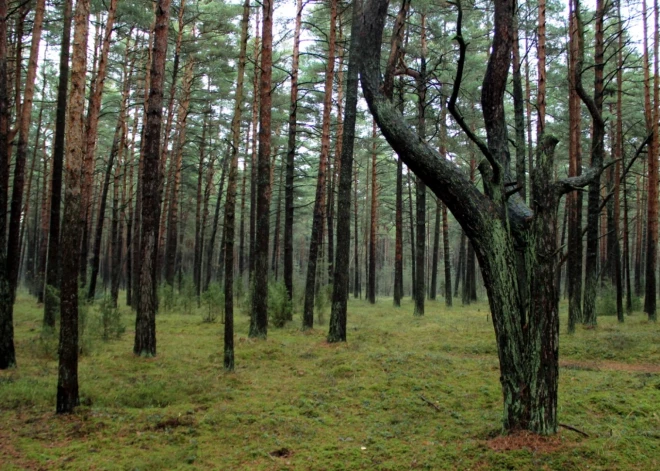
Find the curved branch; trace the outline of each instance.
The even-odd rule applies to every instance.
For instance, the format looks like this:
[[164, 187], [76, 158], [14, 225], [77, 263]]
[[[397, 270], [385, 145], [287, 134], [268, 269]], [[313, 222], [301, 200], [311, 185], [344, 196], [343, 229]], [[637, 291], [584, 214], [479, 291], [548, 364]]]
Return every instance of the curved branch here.
[[388, 0], [372, 0], [365, 4], [359, 41], [362, 46], [361, 51], [360, 71], [362, 88], [369, 108], [387, 141], [404, 162], [448, 207], [470, 238], [479, 238], [488, 223], [487, 219], [495, 215], [501, 216], [501, 211], [485, 195], [481, 193], [453, 163], [441, 157], [439, 153], [420, 138], [405, 122], [401, 114], [382, 92], [380, 61], [381, 47], [384, 24], [387, 16]]
[[466, 53], [468, 44], [464, 40], [462, 33], [462, 20], [463, 12], [460, 0], [448, 2], [457, 7], [456, 33], [455, 39], [459, 45], [459, 57], [457, 65], [457, 70], [450, 98], [447, 104], [448, 109], [456, 122], [466, 134], [470, 140], [474, 142], [489, 162], [494, 170], [498, 168], [498, 164], [494, 159], [486, 143], [475, 134], [465, 121], [464, 118], [456, 106], [462, 80]]

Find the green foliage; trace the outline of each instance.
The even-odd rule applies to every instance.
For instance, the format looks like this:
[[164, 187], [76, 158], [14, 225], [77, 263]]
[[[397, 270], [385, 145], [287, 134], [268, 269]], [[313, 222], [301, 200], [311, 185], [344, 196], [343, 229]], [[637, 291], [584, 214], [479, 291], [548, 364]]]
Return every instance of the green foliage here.
[[56, 322], [59, 321], [60, 311], [60, 302], [59, 289], [46, 283], [44, 293], [45, 301], [46, 301], [55, 308]]
[[599, 296], [596, 301], [596, 312], [598, 316], [617, 316], [616, 293], [614, 289], [602, 289]]
[[108, 296], [104, 296], [98, 308], [100, 319], [100, 323], [101, 327], [100, 331], [101, 338], [105, 341], [121, 338], [126, 329], [126, 328], [121, 319], [121, 312], [117, 307], [113, 306], [112, 299]]
[[90, 332], [90, 324], [92, 307], [91, 303], [87, 300], [85, 288], [80, 286], [78, 294], [78, 328], [79, 336], [78, 340], [79, 352], [80, 355], [91, 355], [93, 348], [93, 343], [92, 338], [93, 332]]
[[332, 285], [326, 285], [319, 288], [316, 294], [315, 299], [315, 311], [317, 318], [317, 323], [320, 325], [325, 325], [325, 317], [328, 312], [331, 305], [332, 291]]
[[182, 281], [180, 290], [179, 295], [179, 302], [181, 308], [185, 314], [191, 314], [195, 308], [197, 304], [197, 298], [193, 281], [191, 276], [185, 276]]
[[287, 321], [292, 320], [292, 304], [287, 292], [286, 287], [283, 281], [271, 282], [268, 287], [268, 311], [270, 324], [278, 328], [284, 327]]
[[223, 323], [224, 321], [224, 305], [225, 299], [223, 290], [219, 283], [213, 283], [209, 285], [208, 290], [201, 294], [202, 314], [203, 322], [208, 323], [214, 323], [217, 319], [219, 315]]
[[165, 313], [171, 312], [176, 306], [176, 295], [173, 287], [166, 283], [162, 283], [160, 287], [159, 300], [159, 311]]

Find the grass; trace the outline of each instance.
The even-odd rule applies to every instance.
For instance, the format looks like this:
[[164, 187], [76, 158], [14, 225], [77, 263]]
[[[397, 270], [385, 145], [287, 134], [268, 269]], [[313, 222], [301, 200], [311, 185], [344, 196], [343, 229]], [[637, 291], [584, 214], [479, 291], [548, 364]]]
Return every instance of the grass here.
[[189, 469], [260, 470], [559, 469], [648, 470], [660, 468], [660, 328], [640, 313], [627, 317], [623, 326], [612, 317], [599, 318], [599, 328], [561, 336], [559, 419], [588, 433], [589, 438], [565, 429], [553, 438], [501, 437], [501, 398], [495, 341], [486, 303], [446, 310], [442, 301], [427, 303], [426, 317], [413, 318], [411, 302], [396, 310], [386, 298], [373, 306], [356, 299], [349, 304], [348, 342], [339, 346], [325, 343], [326, 325], [304, 334], [297, 321], [281, 329], [271, 329], [266, 342], [247, 339], [248, 318], [240, 313], [236, 320], [236, 373], [226, 374], [222, 367], [222, 324], [203, 322], [202, 311], [192, 314], [167, 313], [158, 315], [158, 356], [150, 360], [132, 356], [132, 313], [124, 309], [122, 318], [128, 329], [121, 339], [105, 342], [94, 336], [94, 312], [90, 313], [89, 354], [81, 358], [79, 373], [82, 405], [75, 415], [62, 417], [53, 414], [57, 373], [56, 340], [40, 340], [41, 309], [31, 298], [21, 296], [15, 310], [16, 340], [19, 368], [0, 373], [0, 469], [115, 469], [138, 470]]

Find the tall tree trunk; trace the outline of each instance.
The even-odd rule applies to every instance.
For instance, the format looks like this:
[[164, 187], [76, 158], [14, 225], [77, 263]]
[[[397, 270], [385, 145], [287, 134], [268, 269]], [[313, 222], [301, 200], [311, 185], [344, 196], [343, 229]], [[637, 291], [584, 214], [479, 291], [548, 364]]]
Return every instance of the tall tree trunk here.
[[[334, 270], [332, 302], [329, 331], [327, 339], [328, 343], [346, 341], [347, 305], [349, 294], [350, 230], [351, 181], [353, 172], [353, 157], [357, 109], [358, 89], [358, 61], [357, 56], [359, 52], [358, 33], [362, 1], [358, 0], [353, 3], [353, 11], [349, 47], [348, 68], [346, 74], [346, 104], [344, 110], [340, 164], [338, 195], [337, 222], [337, 249]], [[357, 226], [354, 231], [356, 239], [354, 247], [357, 251]]]
[[[262, 9], [257, 8], [256, 14], [254, 43], [253, 44], [253, 64], [255, 64], [253, 75], [252, 121], [252, 126], [253, 132], [251, 144], [250, 163], [250, 194], [248, 236], [248, 249], [247, 253], [248, 267], [248, 278], [251, 283], [254, 270], [254, 262], [256, 210], [257, 202], [256, 204], [258, 172], [258, 149], [260, 106], [260, 80], [261, 68], [256, 66], [260, 61], [260, 52], [262, 36], [260, 34], [260, 27], [265, 19], [260, 21], [260, 16]], [[244, 164], [244, 172], [247, 165], [247, 158]], [[245, 181], [243, 191], [245, 193]], [[243, 198], [242, 205], [244, 204], [245, 199]], [[248, 178], [244, 175], [244, 179]]]
[[139, 287], [140, 291], [137, 307], [135, 338], [133, 351], [137, 355], [150, 357], [156, 355], [156, 328], [155, 317], [158, 305], [157, 294], [158, 229], [160, 216], [159, 192], [160, 180], [160, 144], [163, 103], [163, 88], [170, 6], [171, 0], [157, 0], [152, 60], [150, 72], [150, 85], [144, 141], [144, 154], [142, 175], [141, 208], [140, 264]]
[[[583, 57], [583, 39], [579, 0], [574, 0], [574, 10], [577, 22], [579, 41], [578, 63], [575, 70], [576, 78], [576, 87], [578, 94], [589, 110], [592, 120], [591, 167], [602, 167], [604, 152], [604, 137], [605, 125], [602, 115], [603, 91], [603, 71], [604, 67], [603, 56], [604, 41], [603, 32], [603, 25], [604, 7], [603, 0], [597, 0], [596, 11], [594, 56], [595, 60], [594, 73], [595, 72], [593, 97], [588, 96], [582, 86], [581, 80]], [[589, 326], [595, 326], [597, 322], [596, 318], [595, 305], [598, 271], [599, 239], [598, 234], [600, 199], [600, 174], [589, 184], [587, 218], [587, 233], [584, 300], [583, 311], [583, 322]]]
[[317, 259], [323, 235], [323, 211], [325, 204], [325, 198], [326, 172], [330, 149], [330, 117], [332, 106], [332, 95], [335, 67], [335, 44], [336, 32], [337, 0], [330, 0], [330, 29], [328, 38], [328, 56], [326, 64], [322, 124], [321, 153], [319, 157], [319, 165], [313, 216], [312, 228], [306, 278], [303, 318], [303, 329], [309, 329], [313, 327], [314, 304], [316, 283]]
[[[526, 179], [525, 158], [526, 154], [525, 139], [525, 116], [521, 69], [519, 37], [519, 9], [517, 5], [514, 17], [513, 42], [512, 55], [512, 77], [514, 109], [515, 135], [516, 177], [518, 186], [520, 187], [520, 196], [524, 201], [526, 198]], [[440, 124], [444, 127], [444, 121]]]
[[177, 138], [175, 146], [173, 158], [170, 163], [172, 179], [170, 186], [170, 194], [165, 196], [169, 199], [169, 213], [167, 219], [167, 231], [165, 251], [165, 281], [171, 288], [174, 284], [174, 280], [176, 265], [176, 261], [178, 246], [178, 206], [181, 183], [181, 179], [183, 152], [186, 142], [187, 120], [189, 110], [194, 67], [194, 59], [189, 59], [185, 67], [184, 77], [182, 85], [182, 95], [177, 114]]
[[[126, 47], [124, 59], [122, 100], [120, 106], [119, 114], [103, 184], [100, 201], [92, 254], [90, 282], [87, 297], [90, 301], [94, 299], [96, 292], [96, 287], [99, 268], [103, 229], [105, 218], [105, 212], [107, 201], [107, 194], [109, 190], [110, 179], [115, 158], [122, 155], [126, 134], [125, 130], [127, 118], [128, 101], [130, 92], [130, 87], [132, 72], [132, 64], [129, 60], [128, 55], [130, 48], [128, 43]], [[113, 224], [115, 223], [114, 218], [115, 210], [113, 205]], [[116, 173], [120, 166], [118, 162]], [[89, 127], [89, 117], [88, 119], [88, 129]], [[93, 151], [93, 142], [91, 151]]]
[[84, 152], [83, 142], [84, 136], [83, 112], [84, 106], [88, 25], [90, 4], [88, 0], [78, 0], [76, 4], [70, 89], [68, 103], [66, 153], [65, 196], [61, 236], [62, 258], [62, 276], [60, 294], [60, 310], [61, 316], [59, 346], [59, 358], [56, 413], [71, 413], [79, 403], [78, 384], [78, 296], [79, 250], [81, 239], [84, 209], [82, 203]]
[[122, 242], [121, 233], [122, 229], [120, 225], [120, 197], [119, 190], [125, 147], [125, 129], [122, 132], [117, 164], [115, 170], [113, 184], [113, 200], [111, 230], [109, 244], [111, 248], [110, 266], [111, 278], [111, 292], [110, 297], [112, 306], [116, 308], [118, 304], [119, 285], [120, 279], [121, 255]]
[[[226, 171], [233, 154], [231, 153], [223, 157], [221, 174], [213, 222], [207, 248], [206, 273], [203, 290], [204, 292], [208, 290], [213, 274], [213, 262], [215, 243], [218, 227], [220, 212], [222, 205], [222, 197]], [[223, 224], [223, 233], [220, 248], [220, 259], [224, 261], [224, 237], [225, 233]], [[218, 272], [221, 278], [224, 276], [223, 266], [224, 262], [218, 266]], [[237, 150], [241, 140], [237, 140]], [[234, 152], [232, 147], [229, 152]], [[249, 11], [248, 14], [248, 22], [249, 20]]]
[[[582, 320], [582, 270], [583, 262], [582, 239], [582, 192], [575, 192], [567, 195], [569, 216], [568, 233], [567, 268], [569, 306], [568, 321], [568, 333], [575, 332], [575, 325]], [[569, 177], [581, 176], [581, 103], [577, 91], [576, 75], [577, 71], [579, 48], [579, 35], [577, 20], [575, 15], [573, 2], [569, 2], [569, 17], [570, 31], [569, 54], [569, 65], [568, 69], [569, 83]]]
[[72, 0], [64, 0], [63, 7], [63, 28], [60, 55], [56, 118], [53, 148], [53, 158], [50, 203], [50, 213], [48, 247], [48, 255], [46, 271], [46, 281], [44, 303], [44, 315], [43, 324], [46, 329], [54, 329], [55, 325], [57, 312], [59, 308], [56, 297], [51, 296], [51, 292], [59, 288], [59, 251], [61, 196], [65, 132], [68, 86], [71, 23], [72, 11]]
[[294, 167], [296, 148], [297, 115], [298, 99], [298, 83], [299, 51], [302, 13], [304, 5], [302, 0], [296, 0], [296, 14], [294, 34], [291, 81], [290, 107], [288, 125], [288, 144], [286, 160], [285, 195], [284, 250], [283, 274], [289, 300], [293, 300], [293, 234], [294, 212]]
[[[7, 0], [0, 0], [0, 208], [7, 208], [8, 200], [9, 172], [9, 123], [10, 115], [8, 89], [9, 83], [8, 77], [7, 24]], [[6, 243], [7, 211], [0, 211], [0, 369], [5, 369], [16, 366], [16, 359], [14, 342], [13, 305], [7, 267], [7, 247]]]
[[260, 64], [259, 103], [260, 107], [259, 120], [259, 136], [257, 190], [256, 201], [255, 226], [257, 233], [255, 237], [254, 250], [251, 258], [254, 262], [251, 321], [249, 332], [249, 337], [265, 338], [267, 334], [268, 318], [268, 264], [270, 204], [270, 160], [271, 148], [272, 60], [272, 54], [273, 0], [265, 0], [263, 4], [263, 19]]
[[[358, 191], [357, 187], [358, 183], [358, 170], [357, 167], [353, 173], [353, 189], [354, 193], [353, 197], [354, 209], [354, 261], [354, 283], [353, 296], [357, 299], [361, 290], [360, 285], [360, 274], [359, 251], [359, 237], [358, 226], [359, 222], [358, 213]], [[362, 0], [359, 1], [362, 3]]]
[[429, 295], [429, 299], [436, 300], [437, 294], [437, 276], [439, 251], [441, 219], [441, 202], [436, 199], [435, 226], [434, 231], [432, 255], [431, 282]]
[[375, 121], [373, 121], [372, 131], [371, 174], [371, 197], [369, 242], [367, 300], [374, 305], [376, 301], [376, 255], [377, 233], [377, 225], [378, 217], [377, 213], [378, 203], [378, 190], [377, 167], [377, 133], [376, 135], [377, 127]]
[[[28, 149], [28, 139], [30, 126], [37, 68], [38, 64], [39, 50], [45, 7], [45, 0], [37, 0], [35, 7], [35, 15], [32, 27], [32, 37], [24, 90], [20, 111], [17, 115], [18, 136], [17, 149], [14, 165], [14, 176], [10, 209], [11, 213], [9, 225], [7, 248], [7, 265], [8, 275], [13, 303], [18, 282], [20, 259], [20, 227], [23, 216], [22, 212], [25, 177], [25, 168]], [[21, 77], [20, 62], [18, 62], [16, 71], [17, 77]]]
[[546, 98], [546, 0], [539, 0], [538, 5], [537, 47], [537, 66], [538, 70], [537, 107], [538, 116], [537, 127], [537, 141], [539, 141], [545, 130]]
[[245, 0], [243, 7], [243, 13], [241, 23], [241, 35], [233, 118], [231, 127], [232, 137], [231, 153], [228, 159], [229, 163], [229, 170], [224, 219], [224, 235], [225, 243], [221, 250], [225, 251], [224, 281], [225, 307], [224, 353], [224, 368], [229, 371], [234, 371], [233, 293], [234, 275], [235, 208], [236, 202], [236, 188], [238, 164], [238, 150], [240, 143], [240, 130], [244, 76], [246, 60], [246, 53], [249, 24], [250, 0]]
[[[658, 123], [659, 115], [658, 111], [660, 104], [660, 79], [657, 75], [660, 73], [658, 65], [659, 61], [658, 2], [654, 0], [654, 13], [653, 46], [654, 62], [653, 95], [652, 106], [649, 97], [647, 107], [651, 107], [646, 112], [647, 116], [651, 114], [651, 123], [650, 130], [653, 134], [649, 148], [648, 161], [647, 228], [646, 270], [645, 281], [646, 279], [644, 310], [647, 314], [650, 321], [657, 321], [657, 296], [656, 279], [658, 232], [658, 151], [660, 147], [660, 139], [658, 135], [659, 127]], [[645, 68], [645, 95], [649, 95], [648, 88], [652, 87], [648, 76], [648, 52], [645, 56], [646, 61]]]

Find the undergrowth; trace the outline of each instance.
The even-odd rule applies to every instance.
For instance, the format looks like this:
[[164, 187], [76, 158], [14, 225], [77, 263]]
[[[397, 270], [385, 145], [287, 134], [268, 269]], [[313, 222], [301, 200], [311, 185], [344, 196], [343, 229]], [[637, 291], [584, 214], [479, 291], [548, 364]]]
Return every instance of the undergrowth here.
[[627, 317], [621, 326], [614, 317], [599, 317], [597, 329], [578, 329], [573, 336], [565, 335], [565, 305], [561, 312], [559, 421], [588, 433], [587, 438], [565, 428], [553, 439], [500, 438], [502, 402], [495, 338], [485, 302], [446, 310], [443, 300], [428, 302], [425, 317], [412, 318], [412, 305], [407, 299], [401, 308], [393, 308], [391, 299], [381, 299], [373, 306], [357, 299], [349, 303], [347, 344], [326, 344], [326, 326], [301, 333], [297, 315], [281, 328], [270, 328], [266, 342], [247, 339], [249, 318], [236, 305], [236, 373], [226, 374], [222, 364], [222, 324], [204, 319], [215, 299], [202, 298], [201, 308], [174, 299], [170, 309], [157, 315], [158, 356], [147, 360], [132, 355], [134, 313], [120, 300], [119, 323], [127, 332], [103, 342], [102, 305], [86, 306], [84, 335], [90, 340], [89, 351], [81, 357], [79, 372], [82, 405], [73, 416], [58, 417], [53, 413], [57, 377], [56, 338], [41, 336], [42, 307], [22, 294], [15, 308], [16, 345], [19, 368], [0, 373], [0, 469], [141, 469], [311, 470], [572, 469], [660, 469], [660, 329], [639, 313]]

